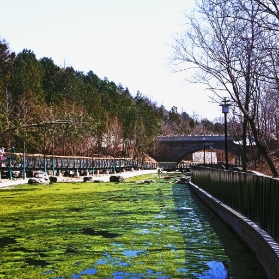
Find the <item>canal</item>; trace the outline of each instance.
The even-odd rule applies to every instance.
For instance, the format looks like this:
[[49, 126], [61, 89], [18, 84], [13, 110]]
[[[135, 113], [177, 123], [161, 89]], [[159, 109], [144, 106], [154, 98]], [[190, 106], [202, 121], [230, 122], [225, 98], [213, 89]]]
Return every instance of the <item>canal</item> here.
[[8, 279], [13, 278], [75, 279], [92, 278], [136, 279], [143, 278], [165, 279], [170, 278], [226, 279], [228, 278], [263, 279], [267, 278], [264, 271], [252, 252], [216, 215], [195, 196], [186, 184], [175, 183], [175, 177], [159, 178], [154, 176], [148, 181], [134, 178], [122, 183], [54, 183], [49, 186], [33, 185], [23, 185], [0, 191], [0, 234], [0, 255], [1, 259], [0, 278]]

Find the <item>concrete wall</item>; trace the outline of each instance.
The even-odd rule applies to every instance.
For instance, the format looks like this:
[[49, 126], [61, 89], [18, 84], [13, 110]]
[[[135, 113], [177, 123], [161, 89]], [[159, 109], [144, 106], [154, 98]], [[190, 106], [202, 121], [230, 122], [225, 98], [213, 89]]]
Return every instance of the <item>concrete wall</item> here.
[[278, 243], [273, 240], [266, 232], [261, 229], [253, 222], [221, 202], [194, 184], [190, 182], [190, 187], [197, 195], [235, 231], [250, 248], [256, 255], [258, 260], [266, 271], [268, 278], [273, 279], [279, 279], [279, 247]]

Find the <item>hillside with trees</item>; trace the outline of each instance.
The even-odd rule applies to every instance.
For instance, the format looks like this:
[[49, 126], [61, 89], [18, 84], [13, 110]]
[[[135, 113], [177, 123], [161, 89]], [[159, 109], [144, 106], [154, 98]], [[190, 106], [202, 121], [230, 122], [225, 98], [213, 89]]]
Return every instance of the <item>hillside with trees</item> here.
[[[133, 96], [128, 88], [107, 79], [101, 79], [92, 70], [86, 74], [71, 67], [58, 67], [51, 58], [44, 57], [38, 60], [33, 51], [24, 49], [19, 53], [12, 52], [7, 41], [0, 39], [0, 126], [1, 144], [8, 152], [14, 147], [17, 152], [63, 155], [68, 156], [132, 157], [140, 161], [154, 150], [156, 136], [224, 134], [224, 122], [222, 118], [213, 122], [195, 115], [191, 116], [185, 112], [179, 112], [174, 105], [169, 111], [163, 106], [159, 106], [139, 91]], [[227, 6], [216, 0], [203, 0], [196, 17], [186, 16], [192, 27], [191, 32], [183, 34], [175, 40], [173, 62], [191, 69], [193, 63], [199, 71], [193, 80], [207, 85], [212, 91], [216, 102], [221, 102], [223, 92], [227, 93], [231, 101], [228, 128], [230, 134], [243, 142], [242, 151], [242, 166], [244, 171], [248, 168], [260, 169], [269, 174], [277, 176], [278, 163], [277, 163], [279, 127], [278, 108], [278, 47], [276, 42], [278, 20], [279, 16], [268, 0], [261, 2], [251, 0], [245, 4], [240, 0], [234, 1], [234, 5]], [[253, 148], [247, 147], [247, 138], [253, 138], [257, 144]], [[200, 49], [200, 52], [192, 52], [193, 49]], [[253, 17], [248, 15], [253, 11]]]
[[117, 85], [106, 78], [100, 79], [92, 70], [85, 74], [71, 67], [62, 68], [56, 65], [52, 59], [46, 57], [38, 59], [33, 51], [25, 49], [18, 53], [11, 52], [7, 41], [1, 40], [0, 46], [0, 125], [1, 143], [8, 152], [13, 146], [18, 152], [39, 153], [73, 156], [94, 156], [132, 157], [140, 160], [153, 149], [155, 142], [155, 137], [159, 135], [203, 134], [222, 133], [223, 128], [221, 123], [213, 123], [205, 119], [200, 120], [196, 117], [191, 117], [185, 112], [179, 113], [174, 105], [169, 112], [163, 106], [159, 106], [151, 101], [139, 91], [134, 96], [121, 84]]

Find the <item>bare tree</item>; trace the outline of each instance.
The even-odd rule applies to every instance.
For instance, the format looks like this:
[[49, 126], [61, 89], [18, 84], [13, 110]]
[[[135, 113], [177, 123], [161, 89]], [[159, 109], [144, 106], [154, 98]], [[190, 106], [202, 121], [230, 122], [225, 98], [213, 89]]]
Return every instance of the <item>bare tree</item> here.
[[[274, 20], [275, 19], [279, 20], [279, 4], [277, 0], [252, 0], [261, 8], [261, 12], [265, 15], [267, 14], [270, 15], [269, 20], [265, 21], [266, 26], [269, 26], [269, 29], [273, 29], [278, 30], [278, 21], [277, 24]], [[273, 21], [272, 19], [273, 18]]]
[[273, 38], [271, 41], [271, 34], [261, 27], [257, 21], [261, 12], [261, 8], [252, 0], [247, 1], [237, 0], [226, 1], [210, 0], [201, 0], [201, 4], [197, 3], [198, 9], [191, 15], [185, 15], [189, 29], [182, 36], [175, 38], [173, 64], [178, 71], [196, 69], [194, 82], [198, 82], [206, 84], [210, 90], [214, 93], [215, 99], [220, 101], [221, 95], [225, 93], [229, 97], [236, 107], [235, 113], [243, 116], [242, 135], [244, 159], [243, 162], [243, 169], [246, 170], [246, 140], [249, 125], [254, 137], [258, 150], [266, 160], [274, 176], [278, 174], [264, 142], [261, 141], [262, 132], [259, 128], [257, 114], [259, 110], [259, 105], [264, 98], [269, 76], [267, 70], [270, 64], [270, 56], [268, 52], [270, 48], [274, 48], [274, 45], [268, 45], [268, 43], [273, 42], [276, 34], [272, 34]]
[[107, 118], [106, 131], [103, 136], [103, 144], [106, 148], [107, 155], [111, 156], [114, 158], [118, 156], [122, 149], [122, 128], [118, 119], [116, 117], [112, 119]]

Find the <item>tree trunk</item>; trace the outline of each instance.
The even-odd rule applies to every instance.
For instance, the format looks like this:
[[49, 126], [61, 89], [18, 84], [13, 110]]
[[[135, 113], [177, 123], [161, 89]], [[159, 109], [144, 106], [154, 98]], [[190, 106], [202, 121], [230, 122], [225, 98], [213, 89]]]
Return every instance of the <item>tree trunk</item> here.
[[268, 164], [271, 171], [274, 177], [277, 177], [278, 175], [278, 173], [276, 169], [272, 159], [268, 153], [268, 151], [265, 145], [262, 144], [259, 139], [257, 130], [254, 122], [253, 119], [249, 118], [248, 117], [249, 124], [250, 122], [251, 129], [255, 139], [256, 145], [259, 151], [259, 152], [264, 158]]
[[247, 147], [246, 142], [247, 126], [247, 122], [246, 118], [244, 118], [243, 125], [242, 142], [242, 169], [245, 173], [247, 170]]

